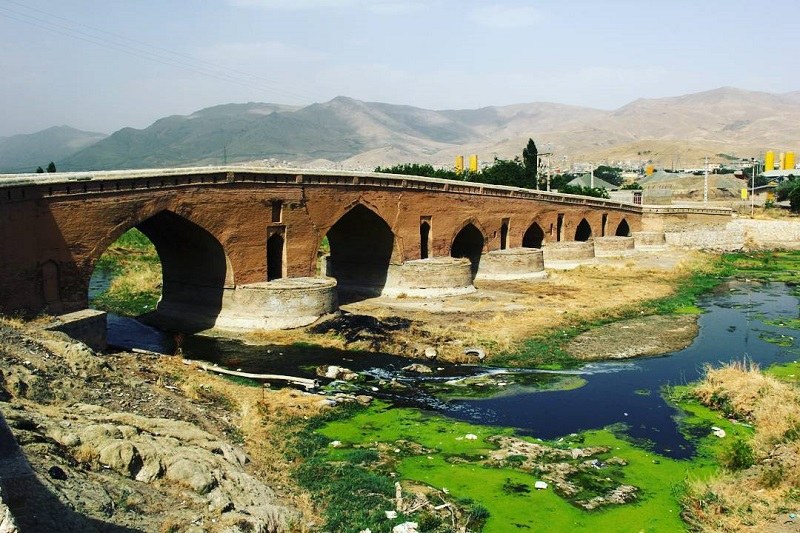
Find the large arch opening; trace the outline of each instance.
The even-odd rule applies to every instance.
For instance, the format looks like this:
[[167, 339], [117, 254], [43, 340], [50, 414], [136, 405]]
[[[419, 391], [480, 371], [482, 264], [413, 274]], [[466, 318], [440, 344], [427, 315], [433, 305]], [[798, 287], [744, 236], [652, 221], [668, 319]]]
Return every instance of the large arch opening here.
[[388, 224], [377, 214], [360, 203], [342, 216], [330, 229], [326, 235], [330, 251], [328, 262], [328, 274], [337, 280], [340, 302], [354, 301], [360, 297], [379, 295], [385, 286], [394, 246], [394, 235]]
[[585, 218], [581, 220], [581, 221], [576, 229], [575, 237], [574, 241], [588, 241], [592, 236], [592, 231], [591, 227]]
[[455, 237], [451, 246], [451, 256], [457, 258], [467, 258], [470, 260], [473, 280], [477, 273], [484, 247], [485, 238], [481, 231], [474, 225], [470, 223], [462, 228]]
[[629, 237], [631, 235], [631, 231], [627, 221], [623, 218], [617, 227], [615, 232], [615, 236]]
[[541, 248], [544, 238], [544, 231], [535, 221], [526, 231], [523, 236], [522, 247], [529, 248]]
[[98, 271], [106, 271], [101, 276], [110, 276], [105, 297], [93, 297], [94, 306], [131, 316], [148, 315], [148, 320], [169, 329], [176, 329], [189, 333], [213, 327], [222, 307], [223, 294], [228, 272], [228, 262], [223, 247], [213, 235], [200, 226], [172, 212], [163, 211], [143, 221], [120, 237], [97, 262], [92, 277], [94, 287], [89, 292], [97, 291]]

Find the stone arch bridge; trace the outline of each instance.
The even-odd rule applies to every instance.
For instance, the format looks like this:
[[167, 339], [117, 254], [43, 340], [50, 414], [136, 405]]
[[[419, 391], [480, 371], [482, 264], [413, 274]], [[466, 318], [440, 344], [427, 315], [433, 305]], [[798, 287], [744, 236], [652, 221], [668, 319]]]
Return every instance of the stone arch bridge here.
[[[413, 289], [468, 289], [476, 275], [480, 275], [482, 258], [497, 256], [492, 268], [503, 270], [505, 260], [512, 270], [526, 267], [537, 248], [554, 249], [561, 243], [596, 240], [605, 236], [625, 236], [647, 229], [647, 215], [641, 206], [605, 200], [490, 185], [386, 174], [258, 169], [241, 167], [211, 167], [187, 169], [93, 172], [0, 177], [0, 313], [67, 313], [87, 308], [89, 280], [100, 256], [123, 233], [136, 226], [154, 243], [162, 263], [163, 288], [157, 312], [187, 329], [290, 326], [309, 320], [336, 306], [337, 289], [397, 295]], [[320, 244], [331, 247], [327, 261], [320, 261]]]

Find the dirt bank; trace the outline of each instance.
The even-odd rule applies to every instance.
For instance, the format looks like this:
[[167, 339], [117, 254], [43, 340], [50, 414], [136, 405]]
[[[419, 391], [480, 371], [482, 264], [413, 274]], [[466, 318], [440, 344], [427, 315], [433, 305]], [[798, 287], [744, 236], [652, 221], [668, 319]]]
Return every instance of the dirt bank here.
[[687, 348], [698, 334], [697, 315], [655, 315], [616, 322], [590, 330], [577, 336], [567, 344], [566, 351], [582, 360], [626, 359], [640, 356], [659, 355]]
[[[618, 316], [619, 310], [647, 300], [668, 296], [673, 293], [677, 280], [694, 270], [709, 265], [710, 256], [683, 250], [667, 250], [618, 259], [605, 259], [569, 271], [550, 271], [549, 279], [521, 281], [479, 281], [475, 293], [444, 298], [371, 298], [341, 306], [345, 312], [384, 319], [393, 324], [407, 320], [408, 327], [390, 328], [375, 335], [374, 327], [363, 335], [349, 331], [315, 334], [309, 329], [253, 334], [251, 338], [259, 342], [289, 343], [300, 341], [351, 349], [379, 350], [413, 357], [422, 356], [427, 347], [436, 348], [440, 358], [453, 361], [470, 360], [464, 353], [466, 347], [479, 346], [483, 348], [489, 362], [495, 354], [514, 349], [527, 339], [545, 331]], [[637, 355], [653, 354], [661, 345], [673, 350], [685, 341], [675, 342], [676, 332], [661, 330], [656, 319], [651, 327], [644, 322], [650, 348]]]

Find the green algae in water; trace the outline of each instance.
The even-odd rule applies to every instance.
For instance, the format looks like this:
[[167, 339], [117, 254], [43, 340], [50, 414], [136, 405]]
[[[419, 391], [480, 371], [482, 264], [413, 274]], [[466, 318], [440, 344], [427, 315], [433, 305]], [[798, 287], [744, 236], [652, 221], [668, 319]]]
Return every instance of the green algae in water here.
[[[585, 495], [590, 496], [611, 486], [605, 478], [611, 478], [614, 484], [623, 483], [638, 487], [638, 497], [633, 503], [606, 506], [598, 510], [586, 511], [559, 495], [554, 489], [524, 491], [523, 487], [531, 487], [540, 479], [532, 472], [520, 469], [525, 457], [509, 456], [504, 467], [488, 466], [487, 459], [496, 448], [488, 438], [496, 435], [515, 436], [511, 429], [474, 425], [408, 409], [392, 409], [378, 403], [348, 419], [328, 424], [319, 431], [328, 440], [340, 440], [347, 447], [386, 443], [391, 449], [396, 441], [410, 441], [421, 447], [416, 454], [406, 448], [395, 454], [395, 470], [405, 479], [427, 484], [438, 489], [446, 489], [455, 498], [477, 502], [490, 513], [483, 530], [501, 532], [519, 528], [536, 530], [546, 523], [552, 531], [602, 530], [675, 531], [686, 529], [680, 518], [679, 498], [686, 480], [707, 477], [716, 471], [714, 460], [722, 448], [722, 440], [698, 430], [698, 455], [691, 461], [670, 459], [641, 448], [607, 430], [588, 431], [569, 439], [573, 447], [577, 441], [581, 447], [609, 447], [607, 455], [622, 458], [627, 464], [592, 477], [584, 476]], [[749, 434], [750, 429], [730, 423], [716, 413], [698, 404], [687, 401], [679, 404], [687, 410], [681, 422], [690, 431], [688, 421], [707, 430], [713, 425], [723, 428], [732, 436]], [[330, 451], [332, 459], [343, 451]], [[474, 440], [465, 437], [469, 434], [476, 435]], [[567, 444], [547, 443], [556, 447]], [[537, 440], [518, 437], [533, 442]]]
[[769, 332], [762, 332], [758, 335], [760, 339], [771, 344], [783, 347], [792, 347], [794, 344], [794, 337], [786, 335], [773, 333]]

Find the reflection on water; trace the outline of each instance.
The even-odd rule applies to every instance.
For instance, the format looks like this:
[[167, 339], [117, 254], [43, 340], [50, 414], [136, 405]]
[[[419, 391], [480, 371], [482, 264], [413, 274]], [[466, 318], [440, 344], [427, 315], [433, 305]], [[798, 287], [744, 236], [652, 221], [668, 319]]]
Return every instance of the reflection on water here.
[[[400, 405], [434, 410], [455, 418], [481, 424], [515, 427], [522, 433], [548, 439], [584, 430], [624, 424], [630, 437], [650, 443], [657, 452], [676, 458], [689, 457], [693, 452], [692, 446], [680, 432], [676, 420], [679, 412], [664, 401], [660, 393], [662, 387], [671, 384], [684, 384], [697, 379], [705, 365], [747, 358], [763, 365], [797, 359], [798, 347], [793, 330], [765, 323], [770, 319], [798, 318], [798, 301], [784, 284], [738, 284], [728, 291], [718, 291], [700, 303], [705, 312], [699, 319], [700, 333], [689, 348], [663, 356], [626, 362], [591, 363], [577, 370], [565, 371], [490, 369], [469, 365], [444, 365], [429, 361], [435, 372], [431, 374], [406, 373], [402, 368], [416, 361], [388, 354], [346, 351], [303, 346], [253, 346], [234, 341], [200, 337], [186, 337], [183, 348], [188, 357], [216, 362], [229, 368], [258, 373], [275, 373], [314, 378], [317, 366], [338, 365], [366, 374], [366, 382], [358, 385], [364, 392]], [[144, 348], [165, 353], [174, 353], [174, 341], [170, 336], [127, 319], [112, 316], [109, 320], [109, 342], [119, 346]], [[450, 400], [443, 391], [459, 390], [455, 385], [465, 378], [472, 378], [489, 377], [479, 398]], [[580, 376], [585, 385], [558, 391], [560, 381], [571, 376]], [[765, 338], [782, 338], [780, 344], [766, 342]]]

